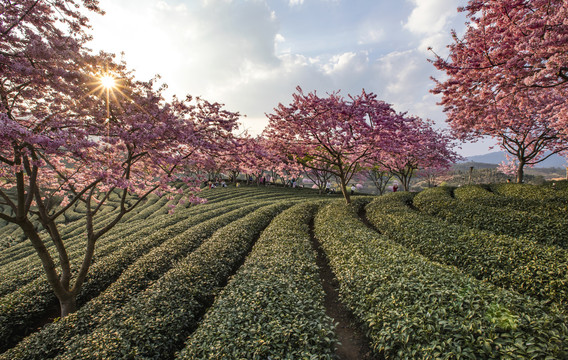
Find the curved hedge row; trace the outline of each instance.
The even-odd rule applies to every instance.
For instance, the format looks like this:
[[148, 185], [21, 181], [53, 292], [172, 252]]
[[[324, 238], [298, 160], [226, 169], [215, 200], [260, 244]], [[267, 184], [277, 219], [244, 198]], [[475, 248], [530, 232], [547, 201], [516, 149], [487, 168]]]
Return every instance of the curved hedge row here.
[[[242, 202], [234, 201], [226, 201], [221, 204], [217, 203], [205, 204], [198, 208], [193, 208], [180, 210], [170, 215], [160, 215], [144, 221], [129, 222], [117, 227], [97, 241], [97, 250], [93, 261], [98, 261], [120, 249], [121, 246], [125, 246], [129, 243], [123, 240], [132, 236], [145, 237], [151, 234], [155, 230], [153, 226], [159, 226], [163, 228], [175, 225], [178, 229], [184, 229], [186, 222], [193, 223], [191, 217], [197, 214], [203, 215], [207, 212], [214, 212], [223, 209], [219, 214], [232, 209], [239, 207]], [[21, 287], [35, 279], [43, 278], [43, 271], [40, 260], [37, 256], [33, 256], [29, 259], [27, 258], [13, 262], [11, 267], [6, 266], [1, 269], [5, 271], [5, 277], [0, 280], [0, 296], [3, 296]], [[80, 260], [84, 254], [84, 236], [79, 235], [66, 241], [66, 245], [70, 261], [75, 262]], [[56, 254], [52, 254], [57, 266], [58, 263]]]
[[[12, 261], [0, 267], [1, 272], [7, 276], [0, 280], [0, 294], [4, 295], [8, 290], [5, 289], [5, 281], [11, 282], [14, 278], [23, 277], [18, 286], [23, 286], [22, 282], [24, 278], [32, 279], [43, 275], [41, 267], [41, 263], [31, 244], [27, 244], [27, 250], [30, 252], [20, 257], [15, 256]], [[119, 223], [112, 231], [101, 238], [97, 243], [98, 244], [97, 255], [100, 255], [100, 248], [103, 244], [114, 242], [132, 234], [139, 230], [140, 222], [131, 222], [128, 224]], [[69, 255], [71, 258], [73, 253], [84, 249], [85, 236], [83, 231], [78, 233], [74, 236], [69, 236], [63, 230], [62, 235]], [[48, 242], [46, 246], [50, 252], [56, 262], [58, 257], [54, 250], [54, 246], [52, 242]], [[179, 221], [184, 217], [179, 217], [174, 220]], [[153, 219], [153, 222], [158, 221], [158, 217]], [[34, 274], [29, 274], [30, 270]]]
[[490, 191], [485, 188], [478, 185], [466, 185], [468, 186], [459, 187], [453, 190], [454, 195], [456, 199], [465, 203], [470, 202], [480, 205], [496, 207], [505, 207], [509, 210], [518, 211], [516, 210], [536, 212], [541, 216], [564, 217], [568, 210], [568, 203], [564, 203], [557, 201], [552, 201], [540, 199], [529, 199], [520, 197], [510, 196], [495, 193]]
[[319, 205], [313, 202], [294, 206], [276, 217], [262, 234], [242, 267], [223, 290], [197, 329], [188, 339], [185, 347], [177, 357], [183, 359], [332, 359], [336, 341], [332, 319], [326, 316], [323, 301], [324, 295], [320, 280], [315, 254], [311, 247], [309, 225]]
[[[144, 208], [139, 209], [140, 211], [133, 213], [125, 214], [123, 221], [129, 221], [144, 220], [151, 216], [155, 216], [161, 214], [167, 214], [170, 209], [166, 206], [170, 203], [173, 203], [173, 201], [169, 200], [167, 196], [161, 196], [156, 202], [149, 206], [145, 206]], [[175, 198], [179, 199], [180, 195], [178, 193]]]
[[[168, 225], [158, 222], [142, 229], [132, 235], [110, 245], [114, 247], [114, 251], [109, 250], [109, 255], [95, 261], [78, 297], [78, 305], [94, 297], [116, 280], [123, 270], [154, 247], [191, 227], [229, 211], [241, 205], [235, 203], [234, 207], [227, 206], [224, 210], [213, 209], [202, 214], [191, 217], [184, 221], [179, 221]], [[50, 287], [43, 278], [39, 278], [24, 286], [18, 291], [0, 298], [0, 350], [5, 350], [19, 340], [29, 327], [33, 325], [35, 319], [43, 317], [52, 308], [57, 306], [57, 300]], [[163, 221], [172, 221], [171, 217], [164, 217]]]
[[16, 358], [21, 359], [50, 358], [58, 354], [67, 348], [67, 343], [72, 342], [75, 336], [87, 334], [106, 320], [110, 313], [120, 307], [137, 294], [145, 289], [153, 282], [157, 280], [181, 259], [196, 248], [216, 231], [234, 221], [239, 219], [258, 208], [267, 204], [263, 203], [256, 203], [233, 210], [227, 208], [225, 214], [218, 210], [218, 216], [208, 220], [204, 217], [199, 217], [195, 220], [203, 222], [178, 233], [171, 231], [173, 237], [140, 258], [126, 269], [106, 290], [86, 304], [75, 313], [57, 322], [45, 326], [42, 330], [29, 336], [0, 357], [0, 359]]
[[[261, 200], [267, 200], [274, 201], [287, 195], [268, 192], [252, 188], [246, 188], [236, 194], [226, 189], [219, 189], [210, 194], [206, 194], [211, 200], [197, 208], [193, 206], [188, 209], [177, 209], [173, 215], [160, 214], [145, 220], [123, 220], [109, 233], [99, 239], [96, 256], [99, 258], [107, 255], [102, 244], [122, 239], [138, 231], [140, 227], [144, 227], [154, 223], [161, 222], [164, 227], [175, 223], [192, 214], [195, 209], [207, 210], [214, 206], [221, 206], [241, 200], [249, 202]], [[31, 244], [27, 242], [22, 246], [22, 251], [17, 257], [13, 252], [6, 255], [6, 264], [0, 267], [0, 271], [5, 277], [0, 279], [0, 295], [4, 295], [11, 290], [4, 290], [2, 285], [4, 278], [10, 281], [13, 276], [22, 277], [20, 285], [30, 278], [28, 272], [32, 271], [37, 275], [39, 270], [41, 275], [41, 264]], [[82, 252], [84, 245], [84, 221], [79, 221], [77, 226], [72, 227], [72, 236], [63, 229], [62, 236], [66, 243], [69, 252], [72, 253], [77, 251]], [[46, 246], [52, 252], [52, 256], [57, 260], [57, 256], [53, 251], [53, 243], [49, 242]], [[143, 206], [134, 210], [143, 211]], [[222, 201], [223, 205], [216, 205]], [[0, 252], [0, 259], [4, 254]], [[98, 227], [103, 226], [99, 223]]]
[[11, 223], [0, 224], [0, 229], [2, 230], [0, 233], [0, 251], [11, 248], [24, 241], [25, 237], [23, 233], [19, 227], [15, 224]]
[[554, 189], [550, 187], [530, 185], [531, 184], [503, 183], [498, 184], [491, 184], [490, 187], [493, 192], [502, 195], [527, 200], [545, 201], [554, 202], [560, 205], [568, 205], [568, 192], [564, 189]]
[[378, 353], [388, 359], [393, 358], [445, 358], [491, 359], [500, 358], [565, 358], [568, 354], [568, 332], [566, 317], [560, 313], [552, 311], [539, 302], [462, 274], [454, 268], [432, 262], [391, 241], [362, 224], [355, 213], [342, 204], [337, 203], [322, 208], [315, 218], [315, 234], [327, 254], [340, 285], [340, 293], [344, 301], [365, 324], [374, 349]]
[[[0, 252], [0, 266], [10, 265], [15, 261], [19, 259], [24, 259], [25, 257], [32, 258], [36, 257], [35, 250], [29, 241], [25, 241], [13, 247]], [[72, 222], [61, 224], [59, 228], [61, 236], [64, 241], [80, 236], [84, 236], [86, 224], [85, 214], [80, 214], [80, 216]], [[116, 212], [115, 210], [111, 210], [111, 207], [105, 206], [97, 216], [95, 222], [95, 229], [100, 229], [110, 221], [115, 216]], [[54, 246], [51, 241], [47, 240], [45, 245], [50, 249]], [[57, 219], [55, 223], [61, 223]], [[134, 209], [138, 211], [142, 209]]]
[[108, 317], [102, 325], [86, 336], [76, 338], [65, 353], [60, 356], [65, 359], [106, 358], [166, 358], [172, 356], [182, 345], [187, 336], [195, 328], [200, 317], [230, 274], [246, 255], [260, 233], [278, 213], [292, 205], [290, 202], [278, 203], [259, 209], [243, 218], [230, 224], [219, 230], [199, 247], [151, 286]]
[[[125, 229], [135, 228], [137, 223], [141, 221], [155, 221], [156, 217], [166, 216], [169, 209], [167, 207], [168, 201], [166, 196], [158, 197], [152, 194], [144, 203], [140, 204], [133, 210], [129, 213], [125, 215], [112, 231], [111, 234], [114, 234]], [[237, 192], [232, 189], [223, 189], [205, 190], [201, 195], [207, 199], [209, 204], [229, 200], [245, 199], [248, 201], [264, 199], [271, 200], [287, 196], [281, 193], [275, 193], [263, 188], [259, 189], [250, 187], [241, 189]], [[0, 273], [4, 273], [4, 265], [8, 265], [10, 268], [17, 269], [22, 268], [22, 264], [29, 269], [29, 261], [37, 262], [37, 256], [33, 247], [28, 241], [24, 241], [0, 252]], [[60, 229], [61, 235], [64, 241], [75, 241], [74, 239], [78, 237], [84, 237], [85, 227], [85, 219], [83, 213], [77, 221], [64, 225]], [[112, 209], [112, 206], [107, 206], [101, 212], [95, 222], [95, 227], [100, 228], [105, 225], [116, 212], [108, 212], [107, 209]], [[46, 245], [50, 251], [53, 246], [52, 242], [48, 241]], [[145, 219], [151, 214], [152, 214], [152, 219]], [[21, 260], [19, 264], [15, 265], [16, 260]], [[144, 212], [141, 216], [137, 218], [138, 214]], [[182, 210], [179, 208], [176, 213]], [[84, 238], [79, 238], [82, 242]]]
[[563, 247], [568, 247], [568, 218], [560, 217], [543, 216], [537, 212], [512, 210], [508, 208], [497, 208], [470, 203], [464, 203], [451, 197], [451, 189], [446, 187], [438, 187], [424, 190], [416, 195], [413, 201], [414, 206], [424, 212], [441, 218], [453, 223], [461, 224], [470, 227], [518, 237], [522, 236], [540, 243], [557, 245]]
[[496, 285], [530, 295], [542, 300], [555, 302], [568, 310], [568, 251], [557, 247], [543, 245], [526, 239], [507, 236], [447, 223], [437, 218], [412, 210], [407, 204], [412, 201], [412, 195], [408, 193], [398, 193], [378, 198], [366, 207], [367, 220], [378, 230], [406, 247], [423, 255], [434, 261], [454, 265], [477, 278], [489, 281]]
[[465, 202], [474, 202], [483, 205], [498, 207], [517, 206], [516, 198], [499, 195], [490, 191], [486, 188], [479, 185], [466, 185], [453, 189], [453, 192], [456, 199]]
[[[141, 223], [145, 226], [161, 221], [171, 220], [170, 224], [173, 224], [186, 216], [190, 216], [197, 207], [193, 206], [188, 209], [177, 209], [173, 215], [164, 214], [166, 210], [160, 212], [163, 214], [157, 214], [148, 219], [140, 220], [133, 220], [129, 218], [151, 206], [154, 211], [166, 206], [166, 197], [159, 198], [156, 196], [151, 196], [145, 203], [141, 204], [130, 213], [126, 214], [120, 222], [107, 234], [99, 240], [99, 244], [108, 238], [119, 239], [126, 237], [139, 230]], [[0, 266], [0, 272], [11, 275], [10, 271], [21, 272], [26, 271], [33, 267], [40, 267], [41, 265], [33, 248], [29, 242], [20, 245], [18, 254], [9, 251], [0, 252], [0, 264], [6, 263]], [[84, 241], [85, 221], [84, 219], [64, 227], [61, 231], [62, 237], [70, 248], [77, 247], [81, 248], [84, 247]], [[239, 194], [231, 194], [227, 192], [218, 192], [210, 196], [211, 200], [206, 204], [200, 205], [200, 209], [208, 208], [228, 199], [232, 201], [245, 198], [249, 202], [253, 197], [249, 197], [247, 193]], [[154, 206], [156, 201], [162, 199], [163, 201], [161, 207]], [[46, 246], [51, 250], [53, 245], [50, 241]], [[97, 222], [97, 228], [103, 226]], [[96, 255], [102, 255], [98, 250]], [[8, 249], [15, 251], [17, 249]], [[79, 245], [72, 245], [75, 243]]]

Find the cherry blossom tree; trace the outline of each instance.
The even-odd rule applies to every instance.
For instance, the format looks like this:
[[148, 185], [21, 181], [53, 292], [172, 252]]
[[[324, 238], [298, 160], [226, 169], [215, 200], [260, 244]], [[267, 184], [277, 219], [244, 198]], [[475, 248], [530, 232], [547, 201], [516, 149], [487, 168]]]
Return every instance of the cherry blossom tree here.
[[399, 124], [402, 120], [401, 116], [395, 112], [389, 104], [376, 99], [376, 95], [363, 91], [359, 96], [350, 96], [347, 100], [335, 92], [321, 98], [314, 92], [305, 95], [301, 88], [297, 86], [297, 93], [293, 94], [293, 102], [287, 106], [281, 104], [275, 109], [273, 114], [268, 114], [269, 122], [264, 134], [275, 149], [308, 168], [320, 171], [327, 170], [338, 178], [346, 202], [350, 204], [350, 195], [347, 187], [353, 176], [363, 168], [378, 149], [386, 151], [397, 146], [395, 133]]
[[385, 193], [387, 185], [394, 175], [383, 167], [378, 165], [375, 165], [370, 168], [363, 171], [363, 173], [367, 179], [371, 181], [377, 190], [378, 194], [381, 195]]
[[517, 170], [519, 166], [515, 158], [514, 158], [508, 154], [506, 154], [506, 160], [501, 162], [498, 167], [497, 169], [504, 174], [509, 176], [513, 176], [517, 175]]
[[296, 159], [293, 155], [283, 152], [279, 143], [273, 141], [266, 136], [266, 131], [261, 135], [262, 141], [262, 145], [264, 154], [263, 167], [267, 172], [272, 183], [275, 184], [281, 184], [285, 186], [288, 184], [292, 185], [292, 179], [296, 179], [301, 176], [305, 169]]
[[249, 136], [241, 137], [241, 145], [240, 150], [241, 154], [240, 159], [240, 165], [244, 172], [253, 176], [258, 186], [266, 169], [269, 169], [275, 161], [273, 154], [267, 146], [266, 139], [260, 136], [253, 138]]
[[568, 149], [567, 138], [556, 127], [554, 121], [558, 116], [556, 104], [558, 95], [556, 90], [525, 88], [512, 93], [507, 97], [487, 96], [491, 101], [477, 103], [473, 102], [468, 105], [469, 112], [465, 113], [451, 107], [447, 110], [449, 115], [448, 120], [456, 137], [465, 140], [470, 140], [485, 136], [489, 136], [497, 140], [501, 148], [514, 158], [513, 162], [516, 166], [516, 178], [519, 183], [523, 181], [525, 165], [531, 167], [557, 153], [561, 153]]
[[517, 158], [517, 179], [522, 182], [524, 166], [534, 164], [545, 159], [543, 154], [561, 152], [565, 146], [560, 143], [568, 141], [567, 123], [568, 119], [568, 106], [566, 100], [568, 85], [568, 2], [561, 0], [508, 0], [504, 1], [488, 0], [470, 0], [467, 6], [458, 10], [466, 12], [469, 21], [463, 38], [453, 32], [454, 43], [449, 46], [450, 53], [447, 60], [437, 56], [432, 63], [448, 77], [443, 81], [437, 81], [433, 93], [442, 94], [441, 104], [448, 115], [448, 122], [460, 138], [470, 140], [486, 134], [499, 140], [503, 149]]
[[302, 174], [308, 179], [317, 187], [319, 194], [324, 193], [328, 187], [328, 185], [334, 176], [330, 171], [332, 166], [332, 165], [328, 163], [316, 164], [313, 168], [302, 165]]
[[426, 186], [429, 188], [433, 187], [437, 183], [439, 178], [447, 174], [449, 170], [450, 169], [444, 168], [427, 168], [425, 169], [421, 169], [416, 172], [416, 175], [420, 177], [421, 179], [425, 179], [426, 183]]
[[454, 43], [449, 45], [450, 53], [449, 61], [438, 57], [433, 61], [436, 67], [446, 72], [450, 77], [438, 89], [447, 92], [468, 94], [482, 97], [485, 92], [491, 92], [503, 97], [521, 87], [550, 88], [566, 89], [568, 85], [568, 25], [565, 20], [568, 16], [568, 4], [563, 0], [470, 0], [466, 6], [457, 10], [467, 13], [468, 22], [465, 34], [461, 39], [453, 30]]
[[511, 105], [504, 106], [505, 101], [501, 101], [502, 111], [496, 111], [492, 113], [486, 122], [474, 125], [481, 129], [479, 130], [499, 140], [501, 148], [506, 151], [507, 161], [501, 165], [501, 170], [508, 175], [513, 175], [510, 170], [514, 167], [514, 174], [518, 183], [522, 183], [524, 178], [524, 170], [526, 166], [531, 167], [545, 160], [554, 154], [563, 153], [568, 149], [568, 143], [550, 121], [555, 116], [545, 104], [549, 104], [543, 92], [539, 92], [538, 96], [531, 100], [527, 95], [519, 101], [513, 100]]
[[452, 137], [444, 132], [435, 130], [431, 121], [425, 121], [418, 117], [412, 116], [405, 118], [403, 130], [399, 132], [400, 139], [399, 146], [394, 148], [388, 152], [378, 152], [376, 159], [381, 168], [387, 170], [393, 175], [400, 180], [402, 186], [405, 191], [410, 190], [410, 182], [416, 170], [435, 169], [439, 170], [449, 168], [451, 164], [460, 159], [460, 156], [453, 150], [454, 146]]
[[[93, 259], [96, 241], [110, 230], [151, 193], [158, 190], [175, 191], [170, 185], [173, 180], [180, 179], [190, 186], [189, 201], [200, 201], [193, 195], [197, 190], [193, 178], [186, 176], [180, 169], [198, 169], [204, 167], [216, 150], [231, 140], [239, 115], [222, 109], [222, 105], [188, 97], [166, 102], [162, 95], [164, 87], [158, 87], [155, 80], [144, 82], [136, 81], [123, 63], [114, 63], [113, 56], [103, 53], [92, 56], [84, 46], [86, 19], [80, 10], [68, 10], [80, 5], [74, 1], [36, 1], [20, 1], [13, 6], [5, 6], [0, 16], [0, 144], [0, 204], [4, 205], [0, 218], [18, 225], [32, 244], [42, 263], [48, 282], [59, 300], [62, 318], [76, 309], [76, 298], [86, 278]], [[86, 206], [85, 251], [78, 263], [71, 263], [57, 220], [79, 201]], [[97, 227], [98, 216], [112, 194], [119, 194], [120, 206], [113, 218]], [[57, 260], [52, 256], [46, 247], [47, 238], [55, 245]], [[84, 7], [97, 11], [96, 2], [84, 0]], [[62, 24], [69, 26], [66, 33]]]

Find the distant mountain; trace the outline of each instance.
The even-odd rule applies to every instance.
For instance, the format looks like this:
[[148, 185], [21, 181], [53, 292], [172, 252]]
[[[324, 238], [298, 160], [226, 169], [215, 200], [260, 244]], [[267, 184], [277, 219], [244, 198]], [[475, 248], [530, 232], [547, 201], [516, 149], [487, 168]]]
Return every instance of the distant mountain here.
[[[482, 155], [473, 156], [466, 158], [466, 162], [473, 162], [493, 164], [498, 164], [506, 160], [505, 152], [493, 152]], [[540, 168], [551, 168], [553, 167], [560, 168], [564, 167], [568, 165], [566, 158], [555, 154], [550, 157], [544, 161], [534, 166]]]

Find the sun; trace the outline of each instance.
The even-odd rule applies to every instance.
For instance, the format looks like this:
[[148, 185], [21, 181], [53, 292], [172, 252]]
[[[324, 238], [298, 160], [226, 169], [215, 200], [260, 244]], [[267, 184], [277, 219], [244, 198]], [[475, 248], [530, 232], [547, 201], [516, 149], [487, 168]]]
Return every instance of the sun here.
[[100, 83], [104, 88], [108, 90], [109, 89], [115, 88], [116, 84], [115, 78], [110, 75], [104, 75], [100, 77]]

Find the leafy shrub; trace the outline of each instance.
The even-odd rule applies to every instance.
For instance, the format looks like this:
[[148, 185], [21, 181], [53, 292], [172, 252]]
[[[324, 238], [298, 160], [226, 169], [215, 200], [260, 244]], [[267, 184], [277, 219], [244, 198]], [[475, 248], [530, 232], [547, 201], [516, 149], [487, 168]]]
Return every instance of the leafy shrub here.
[[406, 247], [423, 255], [432, 260], [455, 266], [479, 279], [487, 280], [496, 285], [530, 295], [542, 300], [555, 302], [568, 310], [568, 251], [557, 247], [542, 245], [526, 239], [507, 236], [447, 223], [442, 220], [413, 210], [407, 204], [411, 198], [403, 193], [378, 198], [366, 207], [367, 218], [380, 232]]
[[454, 189], [453, 193], [456, 199], [465, 203], [472, 202], [476, 204], [502, 208], [503, 207], [513, 211], [518, 211], [516, 210], [535, 212], [544, 217], [558, 217], [563, 218], [568, 211], [568, 203], [564, 203], [560, 201], [552, 201], [539, 198], [526, 198], [515, 196], [508, 196], [492, 192], [478, 185], [469, 185]]
[[261, 231], [266, 227], [273, 217], [293, 203], [287, 202], [266, 206], [219, 230], [199, 247], [151, 286], [108, 317], [102, 325], [86, 336], [76, 339], [62, 358], [160, 358], [169, 357], [181, 347], [186, 337], [196, 326], [201, 315], [209, 305], [218, 290], [238, 264], [243, 260]]
[[493, 192], [502, 195], [527, 200], [546, 201], [564, 205], [568, 204], [568, 194], [565, 189], [554, 189], [550, 187], [542, 186], [537, 186], [528, 184], [506, 183], [501, 183], [499, 184], [492, 184], [490, 187]]
[[178, 261], [196, 248], [218, 229], [244, 216], [263, 205], [263, 203], [254, 203], [231, 211], [230, 203], [225, 203], [225, 210], [213, 206], [213, 210], [218, 216], [208, 219], [212, 215], [207, 213], [188, 219], [194, 226], [189, 227], [185, 232], [181, 222], [176, 226], [158, 231], [160, 237], [172, 237], [137, 260], [124, 271], [117, 280], [110, 285], [107, 289], [76, 312], [58, 322], [48, 325], [40, 331], [31, 335], [5, 354], [9, 358], [29, 359], [38, 358], [50, 358], [61, 352], [67, 347], [66, 343], [72, 341], [75, 336], [88, 333], [97, 326], [104, 322], [111, 312], [123, 305], [130, 299], [158, 279]]
[[[159, 221], [151, 226], [144, 227], [127, 238], [123, 238], [120, 242], [111, 244], [115, 251], [109, 251], [110, 255], [100, 259], [95, 259], [89, 274], [78, 296], [78, 304], [84, 302], [102, 291], [118, 277], [125, 268], [154, 247], [192, 226], [222, 214], [218, 209], [213, 209], [198, 216], [194, 216], [183, 221], [175, 216], [161, 217]], [[43, 278], [37, 278], [18, 291], [0, 298], [0, 349], [5, 349], [15, 342], [20, 339], [21, 333], [32, 324], [34, 320], [43, 316], [52, 308], [57, 305], [57, 300], [50, 287]], [[227, 211], [232, 208], [228, 207]]]
[[[409, 359], [422, 358], [441, 359], [458, 358], [481, 359], [510, 358], [565, 358], [568, 354], [568, 330], [565, 316], [558, 312], [548, 309], [541, 303], [533, 299], [505, 290], [463, 274], [452, 267], [432, 262], [391, 241], [362, 224], [355, 213], [342, 204], [336, 203], [322, 208], [315, 218], [315, 234], [327, 254], [340, 285], [340, 293], [344, 301], [365, 324], [374, 350], [386, 358], [402, 358]], [[509, 315], [514, 326], [503, 326], [502, 315]], [[409, 195], [403, 193], [401, 197], [409, 199]]]
[[318, 206], [314, 202], [295, 206], [285, 211], [274, 219], [258, 240], [244, 265], [221, 293], [197, 329], [189, 338], [184, 349], [177, 357], [184, 359], [268, 359], [333, 358], [335, 338], [332, 320], [326, 316], [323, 301], [324, 294], [320, 282], [314, 253], [310, 243], [309, 224]]
[[545, 244], [552, 244], [568, 248], [568, 221], [565, 216], [559, 217], [548, 216], [532, 211], [520, 211], [507, 208], [497, 208], [471, 203], [464, 203], [451, 197], [451, 188], [438, 187], [425, 190], [417, 194], [413, 201], [414, 206], [424, 212], [441, 218], [453, 223], [461, 224], [470, 227], [516, 237], [522, 236], [537, 242]]

